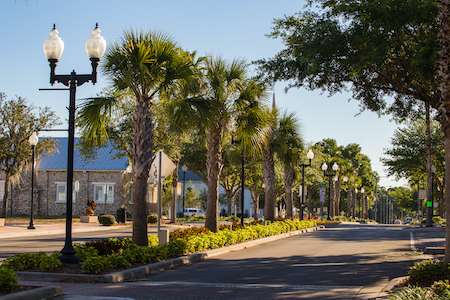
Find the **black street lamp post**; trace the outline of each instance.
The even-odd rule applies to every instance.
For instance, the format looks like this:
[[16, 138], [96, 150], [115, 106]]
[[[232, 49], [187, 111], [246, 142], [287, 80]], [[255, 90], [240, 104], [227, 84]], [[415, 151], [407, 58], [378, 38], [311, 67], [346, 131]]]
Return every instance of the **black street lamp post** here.
[[86, 51], [91, 61], [92, 69], [92, 74], [78, 74], [74, 71], [69, 75], [56, 75], [55, 72], [56, 65], [64, 50], [64, 43], [58, 35], [55, 25], [44, 43], [44, 52], [49, 61], [51, 70], [50, 79], [51, 86], [56, 82], [69, 86], [70, 96], [69, 102], [68, 147], [67, 180], [66, 207], [66, 232], [64, 248], [60, 251], [61, 255], [58, 257], [62, 263], [73, 264], [77, 264], [81, 261], [72, 245], [72, 214], [73, 192], [73, 166], [75, 119], [75, 113], [76, 87], [90, 81], [95, 84], [97, 80], [97, 66], [106, 48], [106, 43], [101, 35], [97, 24], [93, 31], [93, 35], [86, 40]]
[[330, 220], [331, 220], [331, 192], [332, 178], [337, 175], [336, 174], [338, 170], [339, 167], [338, 167], [337, 163], [334, 163], [332, 167], [332, 171], [328, 172], [329, 173], [325, 172], [328, 170], [328, 165], [324, 162], [321, 167], [324, 173], [324, 176], [327, 176], [329, 179], [329, 185], [328, 202], [328, 206], [327, 211], [328, 209], [328, 215], [327, 219]]
[[185, 203], [185, 176], [186, 172], [188, 169], [189, 168], [185, 165], [182, 166], [183, 176], [183, 195], [182, 212], [182, 216], [184, 219]]
[[431, 167], [431, 189], [427, 196], [427, 214], [426, 227], [433, 227], [433, 220], [432, 222], [433, 214], [433, 185], [434, 175], [436, 171], [436, 169], [433, 164]]
[[365, 206], [365, 192], [364, 188], [361, 188], [361, 192], [360, 207], [360, 219], [364, 219], [365, 217], [365, 211], [368, 209]]
[[[243, 151], [241, 158], [241, 223], [242, 227], [245, 227], [244, 218], [244, 201], [245, 181], [245, 162], [244, 153]], [[232, 144], [238, 144], [238, 146], [241, 142], [241, 140], [232, 138]]]
[[299, 165], [302, 167], [302, 188], [300, 202], [300, 220], [303, 220], [304, 216], [303, 213], [304, 203], [306, 198], [305, 195], [305, 168], [307, 167], [311, 167], [311, 163], [313, 158], [314, 158], [314, 154], [311, 149], [310, 149], [307, 154], [307, 159], [309, 159], [309, 164], [303, 164]]
[[36, 146], [38, 142], [38, 138], [35, 132], [33, 132], [31, 136], [29, 138], [29, 142], [32, 148], [32, 160], [31, 181], [31, 202], [30, 217], [30, 221], [29, 225], [26, 229], [35, 229], [34, 220], [33, 221], [34, 209], [34, 174], [35, 154], [35, 146]]

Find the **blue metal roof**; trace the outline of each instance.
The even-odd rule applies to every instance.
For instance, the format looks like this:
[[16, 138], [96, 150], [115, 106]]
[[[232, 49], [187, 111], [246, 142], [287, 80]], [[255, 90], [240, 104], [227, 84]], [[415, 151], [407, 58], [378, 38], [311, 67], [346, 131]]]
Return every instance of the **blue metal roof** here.
[[[186, 182], [190, 181], [197, 182], [203, 182], [201, 178], [190, 170], [188, 169], [185, 174], [185, 180]], [[183, 173], [181, 165], [178, 169], [178, 180], [179, 182], [183, 181]]]
[[[84, 161], [77, 147], [78, 139], [75, 137], [74, 164], [74, 170], [86, 170], [109, 171], [125, 170], [128, 165], [128, 157], [115, 158], [113, 157], [119, 152], [113, 148], [110, 143], [105, 147], [98, 149], [97, 156], [94, 161]], [[57, 146], [58, 151], [55, 149], [53, 156], [45, 156], [41, 158], [38, 167], [41, 170], [67, 170], [68, 139], [66, 136], [62, 138], [52, 138], [57, 141]]]

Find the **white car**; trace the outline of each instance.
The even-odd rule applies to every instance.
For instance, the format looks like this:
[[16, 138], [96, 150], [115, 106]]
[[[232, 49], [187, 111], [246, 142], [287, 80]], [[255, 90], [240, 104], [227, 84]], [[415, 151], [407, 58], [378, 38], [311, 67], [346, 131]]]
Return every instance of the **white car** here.
[[194, 216], [192, 215], [201, 216], [205, 216], [205, 212], [202, 209], [198, 208], [185, 208], [184, 211], [184, 216]]
[[407, 217], [405, 220], [405, 224], [408, 224], [412, 222], [413, 220], [413, 218], [411, 217]]

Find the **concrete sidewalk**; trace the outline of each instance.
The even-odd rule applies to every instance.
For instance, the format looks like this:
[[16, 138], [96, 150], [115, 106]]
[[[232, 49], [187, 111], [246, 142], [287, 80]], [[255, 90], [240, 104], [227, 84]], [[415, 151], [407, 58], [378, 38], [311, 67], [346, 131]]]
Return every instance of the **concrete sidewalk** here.
[[[28, 224], [12, 225], [5, 225], [4, 227], [0, 227], [0, 239], [15, 237], [28, 236], [52, 235], [55, 234], [64, 234], [66, 227], [65, 223], [50, 223], [36, 224], [35, 222], [35, 229], [27, 229]], [[72, 232], [84, 232], [89, 231], [108, 230], [112, 230], [118, 228], [118, 226], [103, 226], [98, 223], [90, 223], [72, 222]], [[132, 225], [118, 225], [121, 226], [126, 226], [130, 227]]]

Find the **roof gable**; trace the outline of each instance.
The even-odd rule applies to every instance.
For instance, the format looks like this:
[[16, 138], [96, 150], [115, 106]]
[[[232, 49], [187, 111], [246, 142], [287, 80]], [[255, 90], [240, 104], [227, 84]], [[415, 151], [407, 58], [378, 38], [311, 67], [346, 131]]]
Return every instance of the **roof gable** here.
[[[74, 170], [86, 170], [109, 171], [124, 171], [128, 165], [128, 157], [116, 158], [113, 157], [119, 153], [116, 151], [109, 142], [106, 146], [98, 149], [97, 156], [93, 162], [89, 161], [83, 160], [79, 150], [77, 149], [78, 139], [75, 137], [74, 162]], [[55, 149], [52, 156], [45, 155], [40, 159], [38, 167], [41, 170], [67, 170], [68, 142], [68, 137], [62, 138], [52, 138], [57, 141], [56, 147], [58, 150]]]

